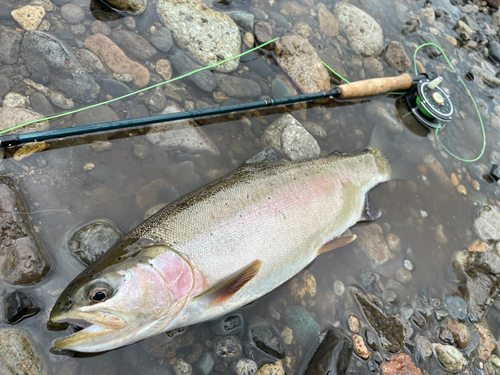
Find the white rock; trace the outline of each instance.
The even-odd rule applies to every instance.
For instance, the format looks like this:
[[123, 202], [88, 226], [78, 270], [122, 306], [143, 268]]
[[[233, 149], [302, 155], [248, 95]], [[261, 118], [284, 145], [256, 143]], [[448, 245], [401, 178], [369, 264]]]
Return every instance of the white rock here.
[[6, 95], [5, 96], [2, 103], [4, 107], [10, 107], [25, 108], [28, 104], [28, 98], [17, 93], [11, 92]]

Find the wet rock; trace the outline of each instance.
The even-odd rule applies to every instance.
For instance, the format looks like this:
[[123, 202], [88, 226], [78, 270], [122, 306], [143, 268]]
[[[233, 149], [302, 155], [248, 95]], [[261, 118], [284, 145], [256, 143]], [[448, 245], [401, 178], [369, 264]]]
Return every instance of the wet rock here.
[[40, 311], [40, 307], [37, 306], [28, 295], [20, 291], [14, 291], [5, 297], [3, 303], [3, 317], [4, 321], [10, 324], [16, 324], [23, 320], [36, 314]]
[[[275, 331], [267, 321], [259, 316], [255, 315], [249, 319], [248, 334], [248, 340], [251, 344], [249, 348], [256, 348], [268, 356], [275, 359], [280, 359], [284, 358], [285, 354], [284, 350], [282, 349], [282, 345]], [[251, 349], [249, 351], [250, 356], [255, 359], [258, 355]]]
[[249, 48], [251, 48], [253, 47], [255, 43], [255, 39], [252, 33], [247, 32], [247, 33], [244, 34], [243, 41], [245, 45]]
[[450, 331], [453, 337], [453, 341], [457, 346], [458, 349], [462, 349], [467, 346], [470, 340], [470, 334], [469, 330], [466, 325], [448, 317], [444, 322], [444, 327]]
[[28, 30], [36, 30], [42, 21], [45, 15], [45, 9], [41, 6], [26, 6], [19, 8], [12, 11], [11, 14], [14, 19], [23, 29]]
[[298, 120], [297, 120], [290, 114], [286, 114], [272, 123], [263, 133], [261, 140], [263, 146], [273, 148], [279, 151], [292, 160], [300, 160], [319, 156], [320, 152], [319, 145], [312, 135], [305, 130]]
[[363, 339], [360, 335], [356, 334], [353, 337], [354, 352], [360, 357], [364, 359], [368, 359], [371, 355], [371, 352], [367, 349]]
[[421, 9], [419, 13], [419, 16], [425, 20], [429, 25], [432, 25], [435, 21], [436, 16], [435, 15], [434, 9], [430, 7], [426, 7], [422, 9]]
[[293, 1], [284, 1], [279, 4], [280, 9], [280, 13], [286, 16], [294, 17], [299, 16], [303, 16], [308, 15], [309, 11], [308, 7], [302, 5], [297, 2]]
[[499, 9], [500, 5], [500, 0], [486, 0], [486, 3], [491, 7], [495, 9]]
[[459, 373], [467, 363], [461, 352], [454, 347], [450, 345], [443, 345], [438, 343], [434, 343], [433, 346], [434, 352], [440, 364], [447, 369], [454, 373]]
[[146, 40], [142, 37], [134, 32], [129, 31], [125, 30], [119, 30], [112, 33], [110, 39], [120, 47], [124, 51], [130, 56], [134, 58], [134, 59], [146, 61], [151, 60], [155, 56], [157, 52], [155, 48]]
[[310, 121], [306, 121], [302, 123], [303, 127], [317, 139], [322, 139], [327, 137], [327, 133], [325, 129], [320, 125]]
[[136, 16], [140, 15], [146, 11], [147, 7], [147, 0], [101, 0], [112, 8], [122, 12], [125, 12]]
[[390, 253], [385, 240], [382, 229], [379, 224], [371, 223], [372, 224], [357, 228], [353, 228], [352, 232], [357, 235], [357, 240], [364, 251], [374, 265], [380, 265], [386, 262], [389, 258]]
[[309, 361], [304, 363], [306, 367], [305, 371], [298, 371], [306, 375], [339, 375], [346, 374], [351, 358], [353, 351], [353, 345], [350, 338], [345, 331], [336, 328], [332, 328], [327, 331], [318, 347]]
[[405, 353], [399, 353], [401, 354], [394, 355], [390, 357], [390, 361], [383, 363], [380, 367], [384, 375], [421, 375], [421, 370], [415, 366], [410, 357]]
[[351, 315], [348, 319], [348, 325], [350, 330], [354, 333], [358, 333], [360, 329], [360, 326], [359, 321], [355, 316]]
[[4, 2], [0, 2], [0, 20], [12, 20], [11, 12], [12, 10], [12, 5]]
[[65, 21], [72, 24], [76, 24], [82, 21], [85, 16], [85, 14], [83, 8], [76, 4], [70, 3], [62, 6], [60, 10], [61, 14]]
[[210, 329], [214, 334], [219, 335], [235, 335], [239, 333], [243, 329], [244, 325], [243, 315], [236, 313], [234, 313], [214, 321], [210, 325]]
[[156, 62], [155, 70], [156, 72], [157, 73], [162, 76], [165, 81], [169, 80], [172, 76], [172, 67], [169, 61], [165, 59], [161, 59]]
[[489, 42], [488, 47], [488, 56], [494, 63], [499, 64], [500, 64], [500, 43], [497, 43], [499, 42], [493, 40]]
[[297, 303], [306, 298], [313, 298], [316, 294], [316, 281], [314, 277], [311, 273], [306, 270], [306, 271], [300, 273], [293, 278], [290, 282], [290, 291], [292, 297]]
[[67, 98], [60, 92], [56, 90], [52, 89], [40, 84], [34, 82], [30, 79], [24, 79], [23, 83], [28, 86], [40, 93], [50, 100], [50, 102], [59, 108], [64, 109], [72, 109], [75, 104], [73, 100]]
[[141, 344], [142, 349], [150, 356], [156, 358], [173, 358], [179, 350], [193, 345], [194, 341], [193, 333], [188, 330], [180, 333], [169, 336], [168, 334], [160, 334], [144, 341]]
[[225, 13], [230, 16], [238, 26], [240, 30], [244, 33], [247, 32], [252, 33], [254, 29], [254, 18], [255, 18], [254, 14], [244, 11], [233, 11]]
[[261, 94], [261, 90], [259, 85], [255, 82], [249, 79], [248, 79], [221, 74], [217, 74], [218, 84], [218, 88], [226, 95], [233, 98], [253, 98], [257, 97]]
[[[270, 24], [264, 21], [256, 21], [254, 25], [254, 33], [255, 39], [259, 45], [267, 42], [272, 39], [273, 39], [273, 33], [272, 28]], [[272, 44], [265, 47], [263, 48], [267, 49], [271, 49], [272, 48]]]
[[465, 321], [467, 314], [467, 305], [465, 301], [461, 297], [455, 296], [445, 296], [444, 300], [444, 304], [446, 307], [447, 312], [451, 318], [456, 319], [460, 321]]
[[257, 372], [256, 375], [285, 375], [285, 372], [282, 366], [282, 365], [281, 361], [277, 361], [276, 363], [266, 364], [262, 365]]
[[392, 353], [398, 352], [404, 346], [406, 338], [406, 330], [403, 320], [397, 315], [386, 315], [384, 311], [369, 301], [366, 296], [355, 290], [354, 295], [358, 301], [365, 317], [377, 334], [381, 342], [383, 348]]
[[339, 296], [343, 295], [345, 291], [345, 287], [341, 280], [337, 280], [335, 282], [334, 280], [333, 289], [334, 293]]
[[278, 78], [272, 79], [271, 86], [273, 96], [273, 98], [278, 98], [290, 96], [290, 90], [286, 83], [282, 80]]
[[493, 206], [488, 205], [481, 208], [474, 222], [474, 229], [479, 238], [485, 241], [492, 241], [496, 242], [500, 240], [500, 210], [499, 210]]
[[15, 30], [9, 27], [5, 26], [0, 26], [0, 63], [8, 64], [12, 64], [16, 63], [19, 55], [19, 48], [22, 38], [21, 34]]
[[190, 375], [193, 373], [192, 368], [192, 366], [183, 359], [179, 358], [180, 359], [177, 359], [173, 365], [173, 368], [176, 375]]
[[163, 110], [167, 105], [167, 100], [161, 88], [157, 87], [148, 92], [142, 99], [145, 105], [153, 112], [158, 112]]
[[[4, 108], [0, 107], [0, 130], [4, 130], [19, 125], [36, 120], [44, 118], [44, 116], [30, 110], [21, 108], [11, 107], [6, 107]], [[39, 131], [48, 130], [49, 126], [48, 121], [43, 121], [34, 123], [15, 130], [16, 133], [21, 134], [35, 131]], [[12, 132], [8, 132], [4, 134], [8, 134]]]
[[[205, 70], [192, 74], [185, 78], [186, 80], [191, 82], [198, 87], [204, 91], [209, 92], [213, 92], [218, 83], [217, 78], [213, 72], [209, 70]], [[189, 73], [202, 67], [196, 63], [185, 53], [182, 51], [178, 50], [170, 57], [170, 61], [175, 70], [181, 75]]]
[[341, 2], [336, 4], [335, 9], [335, 16], [341, 27], [343, 27], [350, 41], [351, 46], [360, 54], [365, 57], [377, 56], [382, 52], [383, 46], [383, 34], [380, 26], [372, 17], [362, 10], [350, 4]]
[[463, 284], [465, 288], [465, 293], [469, 314], [468, 318], [473, 322], [479, 321], [500, 293], [499, 285], [500, 269], [500, 258], [496, 255], [492, 253], [478, 252], [464, 252], [458, 254], [454, 263], [455, 273], [457, 277]]
[[211, 371], [215, 363], [214, 360], [211, 355], [207, 352], [206, 352], [202, 354], [202, 355], [196, 366], [196, 368], [200, 373], [204, 375], [208, 375]]
[[110, 95], [114, 98], [120, 97], [128, 94], [132, 92], [132, 91], [128, 86], [123, 83], [113, 79], [109, 78], [104, 78], [102, 81], [102, 86], [105, 92]]
[[149, 71], [144, 67], [138, 63], [129, 59], [121, 49], [107, 37], [101, 34], [94, 34], [85, 40], [85, 46], [88, 48], [104, 61], [109, 68], [116, 73], [121, 74], [131, 74], [134, 78], [134, 84], [139, 87], [144, 87], [149, 83], [150, 79]]
[[280, 66], [303, 93], [312, 93], [330, 89], [329, 75], [316, 51], [308, 41], [308, 40], [300, 36], [295, 35], [285, 36], [275, 42], [275, 49], [276, 57]]
[[76, 126], [94, 124], [104, 122], [118, 121], [120, 118], [113, 109], [107, 106], [99, 106], [94, 108], [79, 112], [74, 116], [72, 120]]
[[498, 346], [498, 343], [490, 331], [489, 331], [478, 324], [475, 324], [475, 327], [479, 335], [480, 340], [478, 348], [478, 358], [481, 360], [488, 360], [491, 356], [492, 351]]
[[338, 25], [334, 15], [321, 3], [320, 3], [317, 11], [318, 15], [318, 21], [320, 30], [328, 36], [338, 36]]
[[21, 329], [13, 328], [0, 328], [0, 373], [5, 374], [44, 375], [48, 375], [48, 368], [44, 357], [35, 341], [28, 332]]
[[[241, 47], [241, 39], [238, 26], [229, 16], [222, 12], [217, 12], [202, 5], [201, 0], [183, 0], [179, 1], [163, 0], [157, 0], [157, 11], [162, 23], [171, 30], [177, 44], [192, 57], [203, 65], [211, 65], [217, 63], [221, 57], [225, 59], [232, 57], [240, 53]], [[235, 70], [239, 64], [239, 57], [216, 67], [216, 71], [227, 72]]]
[[392, 133], [401, 133], [403, 130], [403, 124], [397, 115], [397, 111], [396, 107], [392, 104], [384, 102], [379, 102], [371, 101], [365, 108], [365, 113], [368, 118], [373, 119], [381, 123], [384, 128], [388, 131]]
[[311, 316], [307, 310], [300, 306], [291, 306], [287, 308], [285, 316], [285, 322], [291, 329], [293, 331], [293, 335], [297, 343], [304, 348], [308, 348], [312, 343], [318, 334], [320, 328], [318, 324]]
[[403, 44], [397, 41], [391, 41], [386, 47], [384, 57], [387, 62], [391, 68], [399, 72], [403, 72], [411, 67], [411, 62], [404, 49]]
[[160, 27], [151, 37], [151, 44], [155, 47], [161, 51], [166, 52], [168, 52], [173, 45], [173, 42], [172, 35], [169, 29], [165, 27]]
[[88, 103], [97, 99], [100, 93], [100, 88], [94, 80], [82, 67], [77, 59], [73, 54], [60, 40], [49, 34], [39, 31], [28, 31], [24, 37], [21, 46], [21, 56], [26, 63], [28, 71], [32, 73], [39, 72], [50, 74], [51, 78], [51, 83], [58, 89], [74, 99]]
[[293, 31], [297, 33], [305, 38], [309, 38], [310, 37], [312, 33], [312, 29], [311, 28], [307, 23], [300, 21], [293, 26]]
[[[1, 74], [0, 75], [0, 99], [4, 97], [10, 90], [10, 84], [9, 80], [5, 75]], [[0, 54], [1, 56], [1, 52]]]
[[431, 358], [432, 356], [433, 350], [432, 345], [427, 337], [426, 337], [422, 335], [416, 335], [414, 341], [416, 345], [417, 349], [422, 357], [423, 358], [427, 360]]
[[5, 96], [3, 100], [2, 105], [5, 107], [10, 107], [25, 108], [27, 105], [27, 97], [21, 95], [17, 93], [11, 92]]
[[111, 34], [111, 28], [104, 22], [99, 20], [95, 20], [92, 24], [91, 26], [91, 30], [93, 34], [102, 34], [106, 36], [112, 35]]
[[50, 115], [54, 113], [54, 111], [49, 101], [43, 94], [36, 92], [30, 96], [30, 103], [32, 108], [37, 112], [45, 116], [46, 116]]
[[[181, 149], [193, 153], [206, 153], [214, 155], [218, 155], [219, 151], [217, 147], [205, 133], [201, 128], [199, 128], [193, 120], [179, 120], [179, 121], [160, 123], [149, 129], [145, 137], [148, 142], [162, 148], [169, 150], [174, 149], [174, 150]], [[165, 114], [183, 111], [177, 103], [171, 101], [167, 101], [167, 107], [160, 113]]]
[[80, 228], [72, 235], [68, 242], [68, 248], [73, 255], [87, 266], [93, 263], [97, 258], [114, 245], [119, 238], [124, 234], [112, 224], [106, 221], [95, 221]]
[[46, 73], [42, 72], [34, 72], [30, 77], [32, 81], [39, 84], [46, 85], [50, 83], [50, 75]]
[[363, 67], [369, 78], [380, 78], [384, 76], [384, 69], [381, 63], [377, 59], [372, 57], [373, 58], [367, 58], [363, 59]]
[[257, 365], [253, 360], [249, 359], [241, 359], [237, 362], [236, 367], [236, 371], [237, 375], [255, 375], [258, 369]]
[[242, 347], [240, 341], [237, 337], [233, 335], [227, 336], [219, 336], [215, 338], [212, 342], [213, 355], [218, 357], [227, 363], [233, 362], [241, 356], [242, 352]]

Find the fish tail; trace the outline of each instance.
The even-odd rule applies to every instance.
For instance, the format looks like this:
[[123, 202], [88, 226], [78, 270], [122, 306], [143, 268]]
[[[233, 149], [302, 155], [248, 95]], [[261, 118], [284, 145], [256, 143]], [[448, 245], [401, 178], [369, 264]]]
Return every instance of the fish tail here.
[[410, 179], [416, 176], [416, 169], [414, 165], [410, 164], [396, 148], [388, 138], [381, 126], [376, 126], [373, 133], [368, 147], [378, 150], [386, 163], [389, 167], [390, 171], [390, 179], [401, 180]]

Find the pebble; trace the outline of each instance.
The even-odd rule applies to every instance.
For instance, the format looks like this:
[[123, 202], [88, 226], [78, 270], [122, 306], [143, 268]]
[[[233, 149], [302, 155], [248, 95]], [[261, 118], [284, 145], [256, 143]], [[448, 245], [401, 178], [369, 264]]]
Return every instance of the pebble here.
[[7, 93], [9, 93], [11, 87], [9, 79], [4, 75], [2, 74], [0, 74], [0, 99], [4, 97]]
[[16, 290], [5, 297], [3, 301], [3, 319], [9, 324], [17, 324], [23, 320], [35, 315], [40, 311], [40, 307], [36, 305], [30, 297], [21, 291]]
[[42, 21], [45, 15], [45, 9], [41, 6], [26, 6], [19, 8], [12, 11], [11, 14], [14, 19], [23, 29], [28, 30], [36, 30]]
[[223, 74], [217, 74], [218, 83], [218, 87], [220, 91], [229, 97], [234, 98], [253, 98], [257, 97], [261, 95], [261, 89], [259, 85], [254, 81], [249, 79], [237, 77], [232, 76]]
[[384, 76], [384, 69], [380, 61], [379, 61], [375, 58], [371, 57], [373, 58], [367, 58], [363, 59], [363, 67], [369, 78], [380, 78]]
[[0, 328], [0, 368], [4, 374], [35, 375], [48, 375], [48, 368], [44, 356], [35, 341], [29, 333], [21, 329], [13, 328]]
[[[69, 250], [73, 255], [87, 266], [91, 264], [101, 255], [115, 244], [116, 242], [123, 234], [117, 227], [107, 221], [95, 221], [80, 228], [72, 234], [67, 245]], [[105, 174], [104, 179], [109, 177], [107, 172]], [[92, 171], [96, 171], [97, 168], [93, 168]]]
[[474, 222], [474, 230], [476, 234], [481, 240], [486, 241], [492, 241], [496, 242], [500, 240], [500, 211], [496, 207], [487, 205], [481, 208], [477, 215], [477, 217]]
[[463, 367], [467, 364], [467, 362], [460, 351], [454, 347], [450, 345], [444, 345], [437, 343], [433, 343], [433, 347], [436, 357], [441, 365], [453, 373], [457, 373], [461, 371]]
[[407, 70], [411, 67], [411, 62], [408, 56], [405, 51], [403, 44], [397, 41], [392, 41], [388, 43], [385, 49], [384, 59], [385, 59], [391, 68], [399, 72], [403, 72]]
[[166, 52], [168, 52], [172, 47], [174, 42], [173, 41], [172, 35], [169, 29], [165, 27], [160, 27], [151, 37], [151, 44], [155, 47], [161, 51]]
[[234, 335], [230, 335], [228, 336], [219, 336], [215, 338], [212, 342], [213, 355], [218, 357], [226, 363], [232, 363], [240, 357], [242, 353], [242, 348], [240, 340]]
[[359, 333], [360, 328], [360, 324], [358, 319], [355, 316], [351, 315], [350, 315], [348, 319], [348, 325], [351, 332], [355, 333]]
[[290, 285], [290, 292], [293, 299], [297, 302], [307, 298], [313, 298], [316, 294], [316, 280], [314, 276], [306, 270], [293, 277], [289, 283]]
[[102, 81], [102, 87], [106, 93], [110, 95], [114, 98], [117, 98], [128, 94], [132, 92], [132, 90], [125, 84], [116, 80], [109, 78], [104, 78]]
[[422, 357], [427, 360], [431, 358], [433, 353], [433, 350], [432, 345], [427, 337], [418, 334], [417, 336], [416, 334], [414, 341], [419, 352]]
[[249, 359], [241, 359], [237, 362], [236, 367], [236, 371], [237, 375], [255, 375], [258, 369], [257, 365], [253, 360]]
[[136, 25], [135, 18], [131, 16], [127, 17], [126, 17], [124, 21], [125, 26], [130, 30], [134, 30], [136, 27]]
[[213, 367], [215, 363], [214, 360], [210, 354], [210, 353], [206, 352], [205, 353], [204, 352], [200, 358], [200, 359], [196, 365], [196, 367], [202, 375], [207, 375], [211, 372]]
[[111, 7], [135, 16], [139, 16], [145, 12], [147, 8], [147, 0], [101, 0], [107, 4]]
[[22, 39], [22, 35], [18, 32], [11, 28], [6, 26], [0, 25], [0, 63], [8, 64], [12, 64], [16, 63], [19, 55], [20, 45]]
[[33, 154], [37, 152], [40, 152], [45, 150], [49, 148], [50, 147], [48, 143], [41, 141], [43, 142], [30, 142], [23, 145], [14, 153], [14, 160], [19, 161], [20, 161]]
[[[77, 113], [72, 119], [72, 122], [77, 126], [94, 124], [104, 122], [118, 121], [120, 118], [112, 108], [107, 106], [99, 106], [94, 108], [85, 110]], [[111, 147], [111, 143], [106, 141], [103, 142], [93, 143], [92, 146], [93, 149], [98, 152], [102, 151]]]
[[104, 22], [99, 20], [95, 20], [91, 25], [91, 30], [93, 34], [102, 34], [106, 36], [112, 35], [111, 34], [111, 28]]
[[336, 295], [339, 296], [343, 295], [345, 291], [345, 287], [342, 281], [338, 280], [335, 280], [333, 286], [333, 290]]
[[60, 10], [61, 14], [65, 21], [72, 24], [76, 24], [82, 21], [85, 16], [85, 14], [83, 8], [76, 4], [70, 3], [62, 6]]
[[469, 330], [466, 325], [455, 320], [450, 318], [446, 318], [444, 322], [444, 327], [450, 331], [453, 337], [453, 341], [457, 346], [458, 349], [463, 349], [469, 344], [470, 338], [470, 334]]
[[397, 109], [389, 103], [378, 101], [371, 101], [365, 108], [365, 113], [367, 117], [373, 119], [379, 123], [381, 123], [384, 129], [391, 133], [397, 134], [403, 132], [403, 125], [397, 113]]
[[176, 375], [191, 375], [193, 372], [192, 366], [183, 359], [179, 358], [180, 359], [177, 359], [173, 365], [173, 368]]
[[469, 243], [467, 247], [468, 251], [478, 251], [485, 252], [489, 251], [492, 247], [493, 246], [485, 242], [476, 240]]
[[311, 345], [319, 333], [320, 329], [319, 325], [311, 316], [307, 310], [300, 306], [291, 306], [287, 308], [285, 315], [285, 323], [289, 326], [293, 333], [294, 338], [298, 345], [305, 349]]
[[219, 335], [236, 335], [243, 330], [244, 324], [244, 320], [242, 314], [234, 313], [214, 321], [210, 325], [210, 329], [214, 334]]
[[12, 9], [12, 5], [4, 2], [0, 2], [0, 20], [11, 20], [12, 18], [11, 13]]
[[244, 11], [231, 11], [225, 13], [230, 16], [238, 26], [240, 30], [244, 33], [249, 32], [247, 33], [252, 33], [254, 28], [254, 18], [255, 18], [254, 14]]
[[429, 7], [424, 7], [426, 8], [421, 9], [419, 13], [420, 16], [430, 25], [434, 24], [436, 18], [435, 13], [433, 8]]
[[359, 356], [364, 359], [368, 359], [371, 355], [371, 353], [367, 348], [362, 337], [360, 335], [356, 334], [353, 337], [353, 344], [355, 353]]
[[308, 15], [309, 11], [308, 7], [302, 5], [297, 2], [293, 1], [284, 1], [279, 3], [280, 13], [286, 16], [294, 17]]
[[[268, 22], [262, 21], [256, 21], [254, 25], [254, 33], [255, 39], [259, 45], [267, 42], [273, 39], [273, 31], [271, 26]], [[272, 44], [262, 47], [266, 49], [270, 49], [272, 48]]]
[[[0, 106], [0, 130], [4, 130], [19, 125], [36, 120], [44, 118], [44, 116], [40, 114], [27, 109], [12, 107], [7, 107], [1, 108]], [[48, 121], [42, 121], [40, 122], [34, 123], [15, 130], [14, 132], [18, 134], [22, 134], [30, 132], [49, 130], [49, 125]], [[14, 131], [11, 131], [4, 134], [8, 134]]]
[[404, 267], [409, 271], [413, 271], [414, 270], [414, 266], [413, 262], [409, 259], [405, 259], [403, 262]]
[[192, 346], [194, 342], [193, 332], [185, 329], [179, 333], [170, 336], [167, 334], [160, 334], [144, 341], [140, 344], [142, 349], [149, 355], [154, 358], [162, 359], [167, 358], [172, 358], [176, 356], [177, 351]]
[[150, 73], [145, 67], [136, 62], [129, 59], [121, 49], [107, 37], [101, 34], [95, 34], [85, 39], [85, 46], [88, 48], [103, 60], [110, 69], [119, 74], [131, 74], [134, 78], [134, 84], [137, 86], [142, 88], [148, 84], [150, 80]]
[[148, 91], [148, 93], [141, 99], [146, 106], [153, 112], [159, 112], [163, 110], [167, 105], [167, 100], [161, 88], [156, 86], [154, 89]]
[[[218, 83], [217, 78], [213, 72], [208, 70], [204, 70], [194, 74], [190, 74], [186, 79], [187, 81], [192, 83], [202, 90], [209, 93], [213, 92], [216, 87]], [[176, 50], [175, 53], [170, 56], [170, 61], [175, 70], [181, 75], [189, 73], [202, 67], [202, 66], [194, 62], [187, 54], [180, 50]]]
[[155, 71], [162, 76], [165, 81], [169, 80], [172, 76], [172, 67], [169, 60], [165, 59], [161, 59], [156, 62]]
[[332, 37], [338, 35], [339, 31], [338, 25], [334, 15], [321, 3], [320, 3], [318, 7], [318, 21], [320, 28], [320, 30], [328, 36]]
[[[67, 98], [60, 92], [56, 90], [47, 87], [41, 84], [36, 83], [29, 79], [24, 79], [23, 83], [28, 86], [40, 93], [50, 100], [50, 102], [59, 108], [64, 109], [72, 109], [75, 104], [73, 100]], [[52, 111], [49, 113], [51, 114], [54, 112]], [[31, 102], [33, 108], [34, 110], [33, 104]]]
[[246, 46], [250, 48], [254, 47], [255, 41], [253, 34], [249, 32], [246, 32], [243, 37], [243, 41]]
[[270, 363], [262, 365], [257, 372], [256, 375], [285, 375], [285, 370], [283, 369], [282, 362], [278, 361], [274, 363]]
[[54, 110], [51, 105], [49, 101], [43, 94], [36, 92], [32, 94], [31, 94], [29, 98], [32, 109], [44, 116], [48, 116], [54, 113]]
[[385, 240], [382, 229], [378, 223], [372, 223], [371, 224], [357, 228], [353, 228], [352, 232], [357, 235], [357, 240], [362, 249], [374, 265], [380, 265], [386, 262], [389, 258], [390, 254], [389, 249]]
[[110, 39], [124, 51], [128, 55], [133, 58], [137, 60], [147, 61], [152, 60], [157, 53], [156, 49], [151, 45], [148, 41], [138, 34], [134, 32], [126, 30], [118, 30], [111, 33]]
[[25, 108], [28, 104], [28, 98], [19, 94], [14, 92], [9, 92], [4, 98], [2, 103], [3, 107], [10, 107]]
[[385, 362], [379, 367], [382, 371], [383, 375], [421, 375], [421, 370], [415, 366], [410, 357], [405, 353], [401, 353], [396, 355], [391, 356], [389, 362]]
[[475, 324], [475, 327], [479, 335], [480, 339], [478, 350], [478, 354], [477, 357], [481, 360], [488, 360], [491, 356], [492, 351], [498, 346], [498, 342], [494, 337], [491, 332], [486, 329], [479, 324]]

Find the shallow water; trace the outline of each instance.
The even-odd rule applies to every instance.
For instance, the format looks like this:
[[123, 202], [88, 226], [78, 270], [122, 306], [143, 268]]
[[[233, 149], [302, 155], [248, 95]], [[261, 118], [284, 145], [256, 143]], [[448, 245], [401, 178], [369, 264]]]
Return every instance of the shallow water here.
[[[54, 374], [59, 372], [60, 367], [71, 357], [51, 354], [49, 349], [53, 340], [67, 333], [47, 331], [45, 324], [51, 307], [58, 295], [83, 267], [68, 251], [66, 243], [73, 232], [85, 224], [100, 219], [110, 220], [125, 233], [143, 221], [146, 210], [158, 204], [165, 204], [234, 169], [245, 160], [261, 150], [259, 142], [245, 136], [240, 116], [251, 118], [257, 135], [284, 112], [290, 112], [300, 121], [305, 118], [324, 127], [328, 136], [318, 140], [322, 156], [338, 150], [353, 152], [366, 146], [372, 130], [378, 123], [365, 114], [366, 106], [381, 102], [396, 106], [397, 96], [383, 96], [369, 100], [344, 103], [308, 104], [307, 109], [279, 108], [230, 115], [203, 121], [203, 129], [220, 149], [220, 156], [207, 156], [179, 151], [165, 151], [149, 144], [145, 139], [143, 128], [50, 142], [50, 149], [17, 162], [12, 157], [14, 150], [8, 150], [0, 167], [3, 175], [11, 176], [26, 199], [35, 227], [53, 262], [51, 273], [38, 285], [25, 288], [2, 287], [3, 296], [15, 289], [25, 289], [43, 309], [39, 314], [16, 325], [32, 333], [42, 349]], [[400, 237], [401, 251], [391, 251], [389, 261], [375, 267], [356, 242], [324, 255], [307, 268], [317, 281], [317, 296], [301, 301], [324, 330], [332, 326], [347, 328], [346, 318], [354, 309], [347, 292], [340, 296], [333, 294], [334, 281], [341, 281], [345, 287], [354, 286], [362, 288], [365, 275], [370, 272], [380, 276], [380, 283], [368, 292], [382, 298], [380, 287], [398, 290], [399, 303], [393, 306], [384, 305], [389, 311], [398, 312], [401, 307], [413, 303], [418, 295], [442, 300], [446, 294], [462, 295], [451, 265], [454, 253], [464, 250], [476, 238], [472, 225], [476, 212], [483, 203], [497, 204], [500, 191], [496, 185], [476, 177], [477, 185], [471, 181], [468, 164], [459, 162], [437, 147], [435, 135], [417, 136], [405, 126], [402, 133], [390, 136], [395, 149], [420, 169], [415, 177], [407, 181], [391, 181], [375, 188], [371, 196], [383, 213], [376, 221], [385, 231]], [[466, 157], [479, 155], [481, 147], [479, 124], [469, 98], [445, 66], [445, 83], [459, 112], [439, 137], [450, 150]], [[143, 342], [94, 357], [70, 359], [79, 363], [79, 374], [137, 373], [158, 364], [172, 373], [171, 358], [160, 360], [147, 356]], [[415, 15], [424, 5], [424, 1], [351, 1], [355, 5], [371, 14], [383, 28], [385, 43], [392, 40], [402, 41], [408, 55], [422, 42], [416, 34], [401, 35], [401, 25], [405, 23], [397, 15]], [[257, 313], [267, 319], [280, 334], [285, 328], [283, 316], [287, 306], [301, 303], [290, 298], [290, 287], [288, 283], [241, 310], [245, 319]], [[475, 82], [467, 82], [474, 99], [482, 99], [488, 107], [483, 115], [489, 143], [484, 157], [477, 163], [489, 167], [499, 147], [489, 120], [499, 102], [498, 90]], [[333, 41], [343, 47], [342, 65], [349, 80], [354, 81], [363, 77], [351, 67], [357, 54], [334, 37], [330, 39], [319, 32], [315, 16], [308, 15], [293, 19], [292, 25], [303, 19], [321, 39], [314, 36], [308, 39], [316, 49], [331, 48]], [[467, 54], [465, 48], [455, 48], [451, 57], [463, 78], [473, 64], [483, 64], [486, 69], [496, 70], [476, 49]], [[448, 12], [450, 22], [439, 18], [440, 35], [454, 35], [450, 28], [460, 18], [461, 9], [444, 0], [432, 2], [432, 6]], [[295, 373], [301, 365], [306, 350], [297, 344], [283, 345], [287, 354], [283, 362], [288, 373]], [[163, 179], [170, 192], [149, 196], [145, 203], [138, 204], [137, 192], [156, 179]], [[430, 155], [442, 165], [446, 179], [454, 172], [466, 190], [465, 196], [450, 183], [442, 180], [431, 169]], [[190, 327], [204, 352], [212, 352], [205, 342], [217, 336], [208, 331], [206, 323]], [[396, 275], [407, 258], [415, 264], [410, 279], [400, 284]], [[106, 167], [104, 180], [92, 179], [85, 167], [91, 163], [97, 168]], [[442, 63], [428, 58], [422, 51], [418, 58], [429, 69], [442, 69]], [[279, 10], [278, 3], [258, 1], [250, 4], [267, 12]], [[214, 104], [209, 95], [184, 84], [192, 96]], [[491, 332], [497, 338], [499, 333], [498, 321], [491, 314], [486, 317]], [[133, 154], [137, 144], [147, 149], [149, 154], [142, 160]], [[73, 120], [69, 117], [51, 122], [51, 128], [64, 127]], [[177, 358], [188, 356], [194, 350], [192, 345], [177, 352]], [[282, 313], [278, 321], [269, 315], [270, 305]], [[379, 58], [387, 76], [396, 75], [383, 59]], [[128, 103], [124, 102], [114, 110], [123, 118]], [[88, 10], [82, 24], [88, 26], [94, 20]], [[110, 22], [112, 28], [120, 27], [126, 18]], [[235, 3], [230, 10], [247, 9], [248, 5]], [[95, 142], [109, 142], [104, 150], [95, 147]], [[24, 94], [21, 83], [10, 90]], [[439, 367], [421, 362], [421, 368], [435, 369]], [[15, 25], [14, 21], [0, 20], [0, 25]], [[419, 30], [428, 30], [429, 26], [423, 21]], [[274, 62], [273, 75], [281, 72]], [[57, 9], [50, 17], [60, 17]], [[73, 1], [85, 6], [88, 1]], [[21, 62], [12, 67], [21, 69]], [[1, 321], [0, 327], [9, 326]]]

